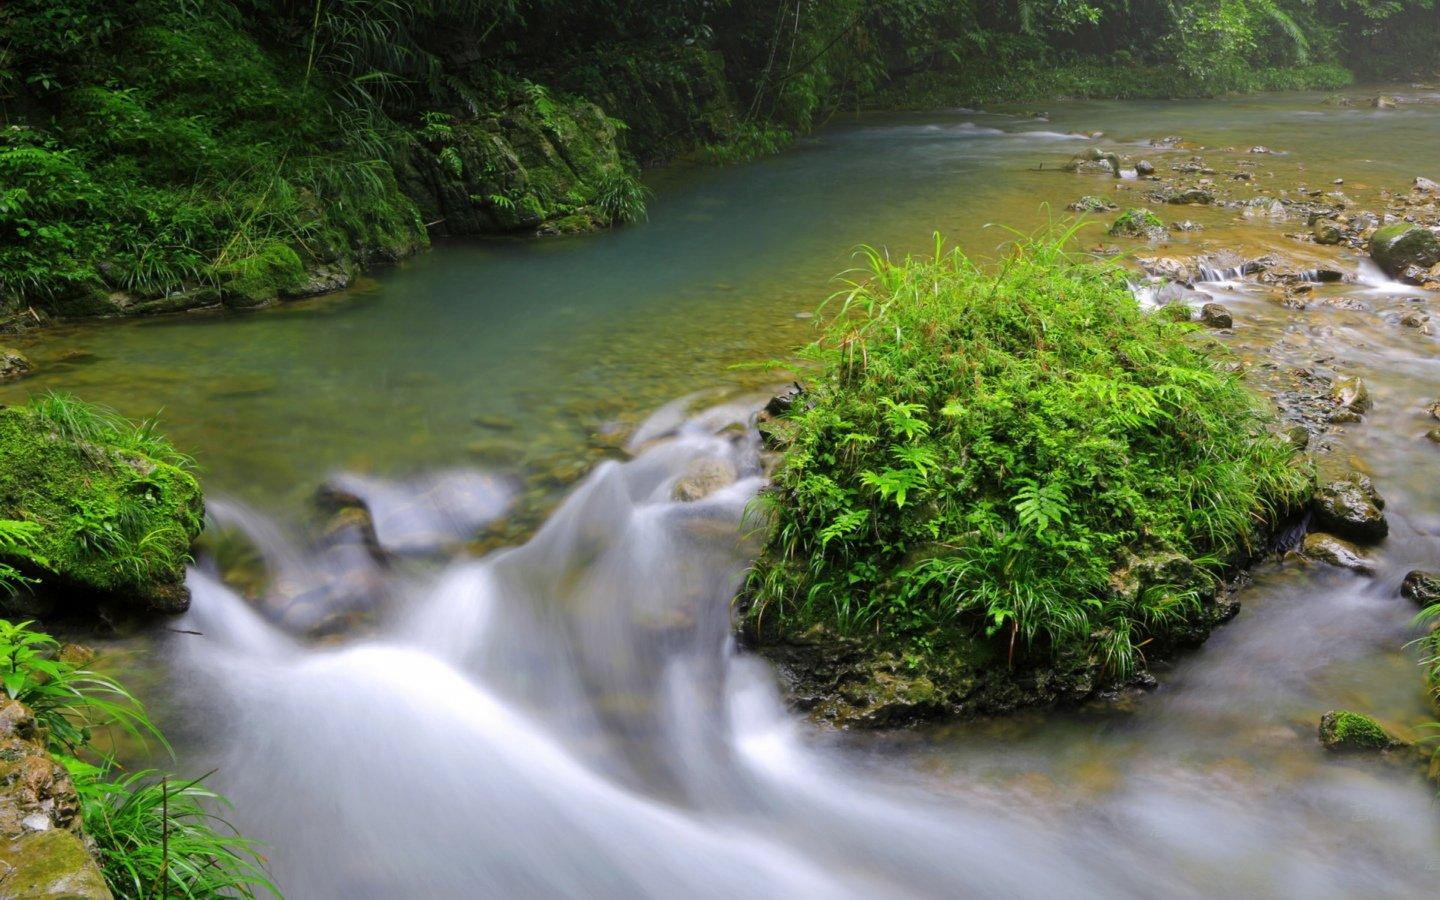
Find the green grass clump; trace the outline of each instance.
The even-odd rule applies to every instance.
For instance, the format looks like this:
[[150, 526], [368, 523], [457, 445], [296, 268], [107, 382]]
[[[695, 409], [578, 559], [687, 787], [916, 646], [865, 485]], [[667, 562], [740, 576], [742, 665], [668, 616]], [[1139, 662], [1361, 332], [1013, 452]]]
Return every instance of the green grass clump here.
[[[202, 787], [199, 781], [180, 780], [148, 770], [125, 774], [109, 750], [95, 746], [94, 736], [111, 728], [142, 738], [150, 737], [169, 747], [140, 702], [115, 680], [71, 661], [55, 638], [33, 629], [30, 622], [13, 623], [0, 618], [0, 681], [8, 698], [29, 706], [43, 730], [47, 751], [69, 771], [78, 796], [83, 828], [94, 844], [93, 852], [107, 883], [117, 897], [254, 897], [258, 888], [279, 895], [263, 869], [255, 843], [243, 837], [217, 814], [229, 806], [224, 798]], [[15, 586], [1, 574], [0, 585]]]
[[603, 175], [597, 188], [595, 203], [604, 217], [611, 223], [635, 223], [645, 218], [647, 204], [652, 192], [633, 174], [623, 168], [616, 167]]
[[1217, 574], [1236, 557], [1255, 550], [1270, 528], [1306, 497], [1314, 476], [1286, 442], [1268, 432], [1269, 415], [1225, 363], [1223, 350], [1198, 340], [1188, 325], [1142, 314], [1115, 264], [1082, 261], [1065, 253], [1064, 237], [1019, 241], [992, 273], [953, 250], [897, 263], [870, 249], [868, 277], [846, 290], [837, 316], [807, 353], [820, 369], [804, 399], [774, 430], [787, 452], [764, 501], [773, 511], [773, 531], [749, 581], [751, 621], [794, 636], [818, 626], [920, 655], [959, 645], [985, 645], [1010, 662], [1092, 657], [1109, 674], [1121, 678], [1143, 664], [1142, 648], [1185, 628], [1199, 616]]
[[198, 483], [188, 471], [192, 461], [158, 434], [154, 420], [135, 425], [112, 411], [53, 393], [22, 407], [0, 409], [0, 517], [24, 523], [24, 553], [0, 551], [10, 563], [49, 574], [58, 586], [81, 588], [145, 603], [156, 588], [180, 584], [192, 543], [203, 526], [203, 502]]

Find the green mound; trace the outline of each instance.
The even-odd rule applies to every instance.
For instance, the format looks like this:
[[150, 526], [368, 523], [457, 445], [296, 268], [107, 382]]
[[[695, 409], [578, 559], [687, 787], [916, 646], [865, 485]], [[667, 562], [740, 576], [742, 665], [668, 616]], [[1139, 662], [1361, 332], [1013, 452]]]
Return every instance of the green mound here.
[[105, 599], [169, 610], [183, 609], [188, 599], [182, 584], [191, 545], [203, 526], [203, 503], [198, 482], [185, 470], [189, 461], [154, 432], [152, 423], [136, 426], [111, 413], [54, 394], [25, 407], [0, 409], [0, 519], [26, 523], [19, 534], [20, 551], [4, 556], [22, 571], [35, 572], [43, 591], [78, 595], [91, 602]]
[[[992, 675], [1053, 667], [1044, 696], [1096, 678], [1120, 680], [1143, 668], [1146, 654], [1201, 637], [1218, 618], [1217, 576], [1255, 553], [1282, 518], [1305, 501], [1314, 477], [1286, 441], [1269, 433], [1270, 417], [1236, 375], [1226, 369], [1223, 349], [1200, 340], [1190, 325], [1142, 314], [1114, 265], [1075, 261], [1054, 244], [1021, 242], [993, 275], [956, 252], [895, 264], [872, 252], [870, 277], [844, 294], [844, 308], [809, 352], [820, 368], [813, 386], [784, 417], [765, 426], [768, 441], [786, 453], [764, 502], [774, 518], [770, 539], [751, 575], [745, 598], [747, 631], [758, 644], [819, 646], [827, 673], [807, 687], [806, 663], [790, 657], [791, 681], [840, 719], [845, 705], [872, 707], [876, 678], [907, 696], [923, 695], [926, 709], [964, 708]], [[836, 669], [839, 657], [859, 664]]]

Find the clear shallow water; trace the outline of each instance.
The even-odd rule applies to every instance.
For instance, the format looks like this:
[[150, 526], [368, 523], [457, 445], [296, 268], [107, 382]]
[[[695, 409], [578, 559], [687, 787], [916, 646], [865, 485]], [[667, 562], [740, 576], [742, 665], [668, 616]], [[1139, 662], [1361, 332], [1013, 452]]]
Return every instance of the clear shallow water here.
[[[250, 315], [94, 325], [41, 336], [24, 348], [44, 370], [0, 398], [56, 386], [142, 415], [163, 406], [174, 437], [198, 455], [211, 493], [241, 498], [216, 512], [254, 537], [291, 593], [369, 610], [377, 624], [315, 647], [268, 621], [200, 565], [187, 635], [159, 632], [139, 642], [155, 669], [145, 695], [165, 711], [188, 771], [216, 766], [242, 826], [269, 845], [275, 877], [293, 896], [1120, 895], [1431, 896], [1440, 859], [1440, 816], [1420, 775], [1404, 766], [1326, 757], [1313, 735], [1321, 711], [1349, 705], [1406, 730], [1426, 715], [1419, 673], [1403, 651], [1413, 609], [1395, 594], [1404, 571], [1440, 557], [1440, 494], [1422, 406], [1440, 395], [1435, 338], [1395, 327], [1396, 311], [1416, 292], [1346, 286], [1320, 292], [1360, 298], [1363, 309], [1285, 309], [1242, 287], [1208, 287], [1237, 317], [1231, 344], [1258, 364], [1317, 365], [1366, 376], [1377, 410], [1333, 440], [1336, 457], [1369, 468], [1389, 500], [1392, 528], [1374, 581], [1295, 565], [1263, 571], [1238, 620], [1162, 674], [1159, 690], [1112, 707], [938, 726], [888, 736], [822, 734], [785, 712], [766, 667], [728, 648], [728, 599], [748, 557], [740, 512], [758, 485], [752, 435], [736, 432], [773, 376], [729, 366], [788, 353], [856, 243], [923, 252], [937, 229], [978, 254], [1004, 240], [993, 220], [1028, 230], [1080, 194], [1115, 191], [1115, 183], [1052, 171], [1087, 142], [1066, 132], [1105, 130], [1101, 145], [1136, 152], [1141, 141], [1174, 133], [1209, 146], [1290, 150], [1258, 160], [1277, 185], [1343, 186], [1358, 201], [1436, 171], [1440, 113], [1435, 106], [1383, 112], [1327, 107], [1315, 96], [1207, 102], [1053, 104], [1049, 121], [965, 112], [889, 117], [830, 128], [783, 156], [738, 169], [660, 173], [650, 223], [584, 239], [445, 245], [346, 295]], [[449, 554], [381, 569], [343, 548], [312, 552], [292, 534], [317, 483], [339, 469], [392, 504], [401, 537], [504, 516], [520, 491], [570, 492], [529, 544], [477, 559]], [[591, 433], [637, 421], [674, 397], [713, 387], [734, 402], [688, 425], [666, 414], [641, 431], [659, 442], [623, 464]], [[1236, 246], [1307, 253], [1273, 226], [1221, 210], [1175, 210], [1210, 226], [1165, 252]], [[743, 478], [700, 505], [670, 502], [671, 483], [697, 458], [726, 460]], [[577, 485], [578, 462], [599, 467]]]

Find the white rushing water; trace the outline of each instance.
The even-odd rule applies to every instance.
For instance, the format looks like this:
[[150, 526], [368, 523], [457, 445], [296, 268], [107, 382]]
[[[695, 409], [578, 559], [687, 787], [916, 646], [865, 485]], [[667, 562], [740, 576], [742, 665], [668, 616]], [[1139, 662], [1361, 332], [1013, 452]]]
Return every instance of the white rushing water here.
[[[640, 429], [634, 459], [599, 465], [525, 546], [433, 567], [371, 568], [361, 581], [383, 624], [344, 641], [318, 644], [296, 638], [204, 570], [192, 572], [193, 608], [171, 642], [175, 680], [209, 719], [209, 750], [242, 827], [265, 843], [275, 880], [295, 898], [963, 896], [1411, 896], [1433, 883], [1440, 833], [1423, 787], [1380, 766], [1298, 765], [1285, 772], [1274, 761], [1311, 752], [1309, 745], [1236, 762], [1236, 750], [1280, 735], [1264, 714], [1304, 688], [1273, 676], [1307, 654], [1314, 666], [1348, 652], [1324, 643], [1328, 629], [1392, 638], [1390, 615], [1340, 581], [1307, 590], [1304, 608], [1278, 601], [1174, 675], [1174, 689], [1146, 698], [1143, 721], [1011, 745], [983, 745], [955, 756], [883, 755], [823, 736], [785, 709], [769, 667], [732, 647], [729, 604], [749, 555], [744, 511], [762, 483], [751, 401], [684, 415], [685, 403], [664, 408]], [[216, 517], [248, 533], [287, 585], [345, 581], [330, 555], [301, 553], [255, 515], [222, 504]], [[1114, 760], [1117, 770], [1102, 791], [1032, 784], [1023, 775], [1055, 771], [1052, 747]], [[673, 486], [699, 459], [734, 468], [737, 481], [696, 503], [672, 501]], [[986, 777], [973, 762], [984, 759], [1022, 777]], [[1313, 637], [1289, 651], [1277, 637]]]

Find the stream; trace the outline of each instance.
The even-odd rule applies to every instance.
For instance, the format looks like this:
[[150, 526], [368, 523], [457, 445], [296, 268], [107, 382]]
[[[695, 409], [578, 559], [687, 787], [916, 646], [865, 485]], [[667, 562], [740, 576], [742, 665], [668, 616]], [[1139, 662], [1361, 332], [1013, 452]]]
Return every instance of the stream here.
[[[1052, 103], [1044, 120], [1024, 110], [874, 116], [834, 123], [781, 156], [738, 168], [659, 171], [648, 223], [579, 238], [447, 243], [338, 295], [256, 313], [67, 326], [22, 339], [40, 375], [0, 390], [0, 403], [55, 388], [143, 417], [161, 408], [167, 434], [197, 457], [218, 531], [245, 534], [285, 605], [247, 600], [219, 559], [203, 553], [189, 577], [194, 603], [185, 617], [114, 643], [178, 748], [180, 772], [208, 772], [234, 803], [233, 822], [263, 843], [274, 880], [293, 898], [881, 896], [1433, 896], [1440, 873], [1440, 822], [1433, 788], [1412, 765], [1327, 754], [1314, 736], [1320, 713], [1338, 706], [1368, 713], [1410, 738], [1429, 714], [1401, 577], [1440, 556], [1440, 484], [1424, 406], [1440, 398], [1438, 338], [1396, 325], [1400, 312], [1438, 298], [1387, 281], [1350, 251], [1322, 248], [1358, 281], [1317, 287], [1307, 309], [1290, 308], [1243, 281], [1196, 285], [1233, 312], [1232, 346], [1250, 365], [1319, 368], [1365, 378], [1375, 411], [1324, 436], [1327, 456], [1373, 474], [1392, 525], [1372, 578], [1291, 561], [1265, 563], [1241, 595], [1243, 611], [1198, 650], [1155, 668], [1159, 687], [1112, 702], [882, 733], [824, 731], [786, 709], [773, 670], [733, 647], [729, 602], [756, 547], [745, 508], [764, 483], [753, 417], [782, 376], [741, 364], [787, 357], [814, 334], [812, 316], [861, 242], [899, 254], [930, 249], [936, 230], [969, 252], [988, 256], [1008, 237], [992, 221], [1030, 231], [1083, 194], [1120, 195], [1134, 186], [1057, 169], [1088, 145], [1149, 157], [1148, 140], [1176, 134], [1210, 148], [1270, 147], [1257, 166], [1261, 183], [1342, 188], [1365, 209], [1421, 174], [1440, 179], [1440, 96], [1403, 88], [1399, 110], [1336, 106], [1307, 93], [1212, 101]], [[1284, 236], [1305, 229], [1210, 206], [1160, 210], [1204, 225], [1158, 252], [1176, 257], [1224, 247], [1310, 259], [1319, 249]], [[344, 534], [317, 541], [311, 498], [325, 480], [367, 501], [394, 564], [381, 565]], [[696, 503], [672, 500], [674, 484], [700, 460], [719, 460], [739, 478]]]

